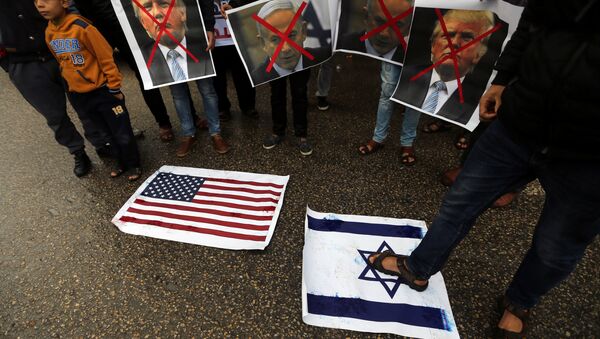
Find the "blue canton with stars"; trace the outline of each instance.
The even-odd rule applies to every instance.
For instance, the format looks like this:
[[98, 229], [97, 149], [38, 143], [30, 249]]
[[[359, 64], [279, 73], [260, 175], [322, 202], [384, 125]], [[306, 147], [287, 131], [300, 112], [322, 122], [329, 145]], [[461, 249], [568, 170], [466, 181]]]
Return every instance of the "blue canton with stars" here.
[[370, 264], [368, 257], [375, 253], [380, 253], [386, 250], [389, 250], [393, 253], [395, 253], [391, 247], [384, 241], [376, 251], [372, 251], [358, 250], [358, 251], [362, 259], [365, 261], [366, 267], [363, 271], [358, 278], [359, 280], [372, 281], [380, 282], [392, 300], [399, 287], [403, 282], [402, 278], [398, 277], [393, 277], [379, 272], [374, 268]]
[[161, 172], [152, 180], [141, 194], [143, 196], [155, 198], [165, 199], [190, 202], [205, 181], [205, 179], [201, 177], [190, 176], [186, 175], [180, 175], [169, 173], [163, 173]]

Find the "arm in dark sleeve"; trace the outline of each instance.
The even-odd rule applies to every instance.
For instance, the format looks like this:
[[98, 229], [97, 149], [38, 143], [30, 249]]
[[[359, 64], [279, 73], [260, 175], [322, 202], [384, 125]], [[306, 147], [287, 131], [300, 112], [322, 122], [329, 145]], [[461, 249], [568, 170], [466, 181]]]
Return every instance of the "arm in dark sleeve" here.
[[214, 15], [214, 5], [213, 0], [200, 0], [199, 3], [201, 8], [201, 12], [206, 31], [210, 32], [214, 31], [215, 22]]
[[498, 73], [492, 82], [492, 84], [501, 85], [505, 86], [516, 76], [521, 58], [524, 52], [529, 44], [531, 36], [530, 29], [532, 25], [531, 22], [533, 14], [530, 6], [527, 6], [523, 12], [516, 30], [500, 56], [494, 68], [496, 69]]
[[229, 5], [231, 5], [233, 8], [240, 7], [253, 2], [257, 0], [230, 0]]

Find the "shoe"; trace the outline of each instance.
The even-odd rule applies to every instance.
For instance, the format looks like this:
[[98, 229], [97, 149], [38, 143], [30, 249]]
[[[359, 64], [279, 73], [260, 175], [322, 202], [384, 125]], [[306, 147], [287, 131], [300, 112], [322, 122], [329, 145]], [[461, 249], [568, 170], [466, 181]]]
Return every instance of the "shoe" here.
[[230, 110], [224, 110], [226, 111], [219, 112], [219, 117], [220, 121], [227, 121], [231, 120], [231, 114]]
[[298, 146], [300, 150], [300, 153], [304, 156], [308, 156], [312, 154], [313, 152], [312, 146], [310, 144], [307, 140], [306, 138], [300, 138], [299, 144]]
[[139, 139], [144, 137], [144, 131], [137, 128], [132, 128], [133, 133], [134, 137]]
[[525, 309], [512, 303], [506, 296], [500, 296], [497, 301], [497, 310], [502, 316], [504, 312], [508, 312], [519, 319], [522, 324], [522, 328], [520, 332], [514, 332], [503, 329], [497, 327], [494, 329], [493, 338], [504, 339], [525, 338], [529, 327], [529, 319], [531, 311], [530, 309]]
[[329, 109], [329, 103], [326, 96], [317, 96], [317, 108], [322, 111], [325, 111]]
[[82, 150], [74, 153], [75, 165], [73, 170], [74, 174], [78, 177], [81, 177], [87, 174], [91, 169], [91, 162], [84, 150]]
[[519, 193], [519, 191], [514, 191], [516, 192], [509, 192], [503, 195], [499, 198], [492, 204], [492, 208], [500, 208], [505, 207], [509, 205], [518, 197]]
[[169, 142], [173, 140], [174, 139], [174, 135], [171, 127], [159, 127], [159, 137], [162, 142]]
[[186, 136], [182, 138], [180, 145], [177, 150], [176, 152], [176, 156], [181, 158], [186, 156], [191, 152], [192, 146], [196, 140], [195, 136]]
[[[405, 262], [408, 257], [406, 256], [394, 254], [391, 250], [387, 250], [383, 252], [371, 254], [368, 258], [370, 266], [374, 268], [378, 271], [386, 274], [400, 277], [406, 285], [407, 285], [412, 289], [421, 292], [428, 288], [428, 280], [423, 285], [415, 283], [415, 281], [419, 280], [416, 275], [409, 270], [406, 265]], [[388, 257], [396, 257], [396, 264], [398, 271], [389, 270], [383, 267], [383, 260]], [[374, 260], [370, 260], [376, 255], [378, 256]]]
[[402, 146], [400, 149], [401, 159], [401, 163], [406, 166], [412, 166], [416, 163], [416, 158], [415, 151], [413, 146]]
[[376, 152], [384, 147], [384, 144], [382, 143], [377, 142], [371, 139], [372, 140], [370, 140], [364, 144], [359, 146], [358, 150], [360, 155], [368, 155], [372, 153]]
[[221, 135], [217, 134], [212, 136], [211, 137], [213, 143], [213, 147], [216, 152], [220, 154], [224, 154], [228, 152], [230, 150], [230, 146], [224, 140]]
[[250, 118], [256, 119], [257, 117], [258, 119], [259, 113], [253, 108], [251, 109], [250, 109], [242, 111], [242, 114]]
[[113, 157], [112, 148], [110, 143], [106, 143], [106, 144], [100, 147], [96, 148], [96, 150], [95, 150], [97, 154], [100, 158], [108, 158]]
[[462, 166], [458, 166], [458, 167], [453, 168], [443, 173], [440, 180], [442, 184], [442, 185], [447, 186], [447, 187], [452, 186], [460, 172], [462, 170]]
[[277, 135], [271, 134], [264, 139], [263, 144], [263, 148], [268, 150], [273, 148], [282, 142], [283, 138], [283, 137]]

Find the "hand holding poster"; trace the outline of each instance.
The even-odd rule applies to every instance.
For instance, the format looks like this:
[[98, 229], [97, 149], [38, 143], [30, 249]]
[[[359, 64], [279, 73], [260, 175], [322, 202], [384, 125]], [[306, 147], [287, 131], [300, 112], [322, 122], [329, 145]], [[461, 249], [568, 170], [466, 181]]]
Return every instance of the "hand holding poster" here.
[[319, 64], [331, 57], [332, 51], [329, 6], [328, 1], [274, 0], [262, 0], [228, 11], [228, 23], [237, 48], [252, 82], [254, 86], [264, 83]]
[[495, 74], [493, 67], [501, 52], [503, 46], [517, 26], [522, 9], [501, 1], [455, 1], [451, 2], [439, 0], [416, 0], [410, 37], [403, 68], [397, 88], [391, 99], [425, 113], [461, 126], [471, 131], [479, 124], [478, 111], [479, 100]]
[[392, 63], [402, 65], [407, 44], [413, 9], [413, 0], [340, 0], [339, 17], [335, 50], [352, 53], [361, 54]]
[[[113, 6], [133, 54], [144, 84], [144, 88], [148, 89], [214, 76], [214, 68], [211, 53], [207, 51], [208, 41], [203, 20], [197, 0], [110, 0]], [[211, 6], [208, 12], [212, 16], [213, 11]]]

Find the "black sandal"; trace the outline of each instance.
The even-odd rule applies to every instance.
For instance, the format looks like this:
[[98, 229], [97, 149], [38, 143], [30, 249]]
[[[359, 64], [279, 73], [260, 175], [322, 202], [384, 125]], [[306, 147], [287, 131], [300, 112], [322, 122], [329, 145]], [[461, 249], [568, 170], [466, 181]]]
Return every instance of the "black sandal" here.
[[498, 327], [495, 328], [494, 339], [518, 339], [525, 338], [526, 331], [528, 327], [527, 324], [530, 314], [530, 309], [524, 309], [511, 303], [506, 296], [502, 296], [498, 298], [497, 304], [498, 310], [502, 316], [506, 310], [521, 320], [522, 324], [522, 328], [521, 332], [514, 332], [505, 330]]
[[[386, 250], [378, 255], [378, 257], [371, 263], [371, 257], [378, 253], [372, 254], [369, 258], [369, 262], [373, 268], [385, 274], [397, 276], [403, 279], [405, 284], [406, 284], [412, 289], [421, 292], [425, 290], [428, 286], [428, 282], [424, 285], [418, 285], [413, 281], [418, 280], [416, 276], [405, 267], [405, 260], [408, 256], [399, 255], [395, 254], [389, 250]], [[388, 257], [397, 257], [397, 265], [399, 272], [389, 270], [384, 268], [382, 264], [383, 260]]]
[[137, 167], [130, 169], [127, 177], [128, 181], [132, 182], [137, 180], [141, 177], [142, 173], [142, 171], [141, 167]]

